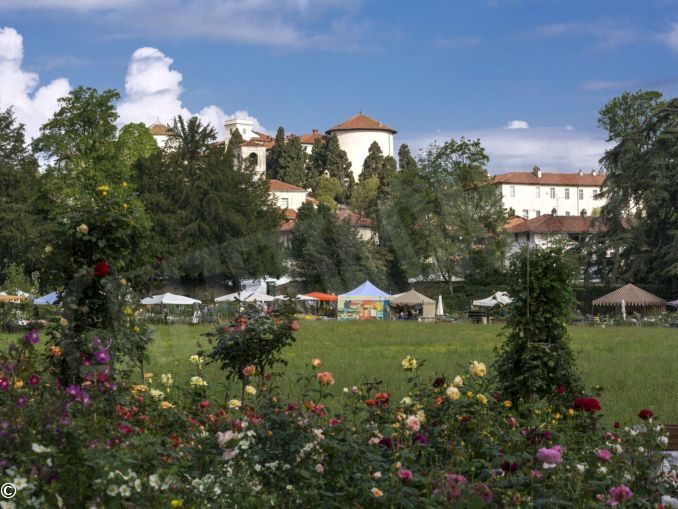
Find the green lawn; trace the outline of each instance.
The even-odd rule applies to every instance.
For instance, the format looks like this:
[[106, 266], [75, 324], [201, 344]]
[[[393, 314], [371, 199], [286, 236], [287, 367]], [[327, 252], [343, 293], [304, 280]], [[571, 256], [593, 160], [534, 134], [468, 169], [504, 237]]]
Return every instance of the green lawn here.
[[[452, 323], [423, 324], [411, 322], [306, 322], [301, 322], [296, 343], [284, 354], [289, 363], [282, 383], [283, 388], [294, 396], [296, 374], [306, 370], [311, 357], [322, 358], [324, 368], [332, 372], [336, 381], [335, 390], [375, 379], [384, 381], [386, 388], [399, 396], [404, 394], [407, 377], [400, 365], [402, 358], [410, 354], [426, 364], [421, 371], [426, 378], [443, 373], [450, 375], [465, 371], [470, 360], [479, 360], [490, 364], [494, 358], [493, 348], [499, 344], [500, 327]], [[624, 423], [634, 422], [637, 411], [648, 406], [665, 422], [678, 422], [678, 329], [657, 328], [591, 327], [571, 327], [572, 342], [585, 383], [590, 386], [597, 385], [604, 388], [601, 400], [607, 420], [618, 420]], [[174, 325], [155, 327], [155, 340], [150, 349], [151, 361], [146, 370], [158, 373], [171, 372], [178, 384], [194, 374], [194, 367], [187, 358], [207, 343], [199, 334], [211, 329], [207, 326]], [[223, 398], [224, 390], [236, 395], [236, 388], [225, 386], [219, 371], [215, 366], [208, 366], [203, 373], [215, 397]]]

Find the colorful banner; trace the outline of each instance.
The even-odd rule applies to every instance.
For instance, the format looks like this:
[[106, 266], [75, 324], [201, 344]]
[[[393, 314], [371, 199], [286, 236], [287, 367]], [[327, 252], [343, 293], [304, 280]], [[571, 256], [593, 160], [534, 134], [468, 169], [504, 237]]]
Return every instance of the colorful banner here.
[[337, 315], [337, 320], [383, 320], [386, 316], [386, 311], [388, 307], [388, 301], [346, 297], [340, 296], [338, 300]]

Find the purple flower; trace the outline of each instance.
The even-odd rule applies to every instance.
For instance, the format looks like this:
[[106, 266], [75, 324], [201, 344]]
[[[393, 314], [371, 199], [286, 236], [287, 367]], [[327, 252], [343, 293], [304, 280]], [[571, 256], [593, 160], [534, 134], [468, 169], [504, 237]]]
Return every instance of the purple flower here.
[[439, 377], [435, 379], [433, 383], [433, 387], [440, 387], [444, 386], [446, 381], [445, 377]]
[[5, 377], [0, 377], [0, 390], [7, 390], [9, 387], [9, 380]]
[[383, 437], [379, 442], [380, 445], [382, 445], [387, 448], [392, 450], [393, 448], [393, 443], [391, 438], [387, 437]]
[[609, 489], [610, 497], [606, 502], [608, 506], [615, 506], [628, 500], [633, 496], [633, 492], [628, 487], [624, 485], [613, 487]]
[[76, 385], [70, 385], [66, 388], [65, 393], [77, 399], [80, 395], [82, 391], [80, 387]]
[[471, 488], [472, 493], [480, 496], [480, 497], [486, 504], [492, 501], [492, 493], [490, 488], [487, 484], [483, 483], [475, 483]]
[[562, 455], [561, 453], [562, 449], [558, 444], [550, 448], [540, 448], [537, 453], [537, 459], [543, 463], [543, 468], [547, 469], [552, 468], [556, 468], [554, 467], [562, 462]]
[[509, 473], [513, 473], [517, 471], [519, 466], [518, 464], [519, 463], [506, 461], [501, 464], [501, 469], [505, 472]]
[[26, 404], [28, 400], [28, 399], [25, 395], [21, 395], [17, 400], [16, 405], [18, 408], [23, 408]]
[[39, 341], [39, 334], [37, 329], [33, 329], [25, 336], [24, 337], [24, 341], [27, 343], [33, 344], [37, 344]]
[[422, 434], [415, 434], [413, 437], [413, 443], [418, 443], [423, 446], [429, 445], [429, 442], [426, 436]]
[[605, 449], [597, 449], [596, 452], [597, 457], [602, 461], [608, 461], [612, 458], [612, 454], [609, 450]]
[[108, 349], [102, 348], [94, 353], [95, 360], [100, 364], [106, 364], [108, 363], [110, 359], [110, 355], [107, 350]]

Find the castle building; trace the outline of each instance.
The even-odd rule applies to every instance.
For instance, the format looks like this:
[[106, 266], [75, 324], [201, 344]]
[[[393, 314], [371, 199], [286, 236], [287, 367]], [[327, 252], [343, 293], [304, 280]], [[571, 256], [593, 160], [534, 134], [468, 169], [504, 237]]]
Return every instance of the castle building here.
[[606, 202], [600, 195], [601, 187], [605, 179], [605, 175], [599, 175], [595, 169], [587, 175], [582, 171], [575, 173], [545, 173], [539, 168], [535, 166], [532, 172], [513, 172], [494, 176], [492, 182], [498, 192], [502, 197], [503, 207], [526, 219], [532, 219], [543, 214], [551, 214], [557, 216], [588, 216], [595, 215]]

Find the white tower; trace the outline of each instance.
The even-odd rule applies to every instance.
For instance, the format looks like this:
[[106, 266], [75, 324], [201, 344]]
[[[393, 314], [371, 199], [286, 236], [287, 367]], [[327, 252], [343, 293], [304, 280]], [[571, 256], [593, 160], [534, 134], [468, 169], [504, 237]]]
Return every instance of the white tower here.
[[225, 133], [225, 146], [227, 146], [231, 137], [232, 132], [237, 129], [240, 133], [246, 142], [256, 136], [253, 130], [253, 121], [246, 119], [229, 119], [224, 121]]

